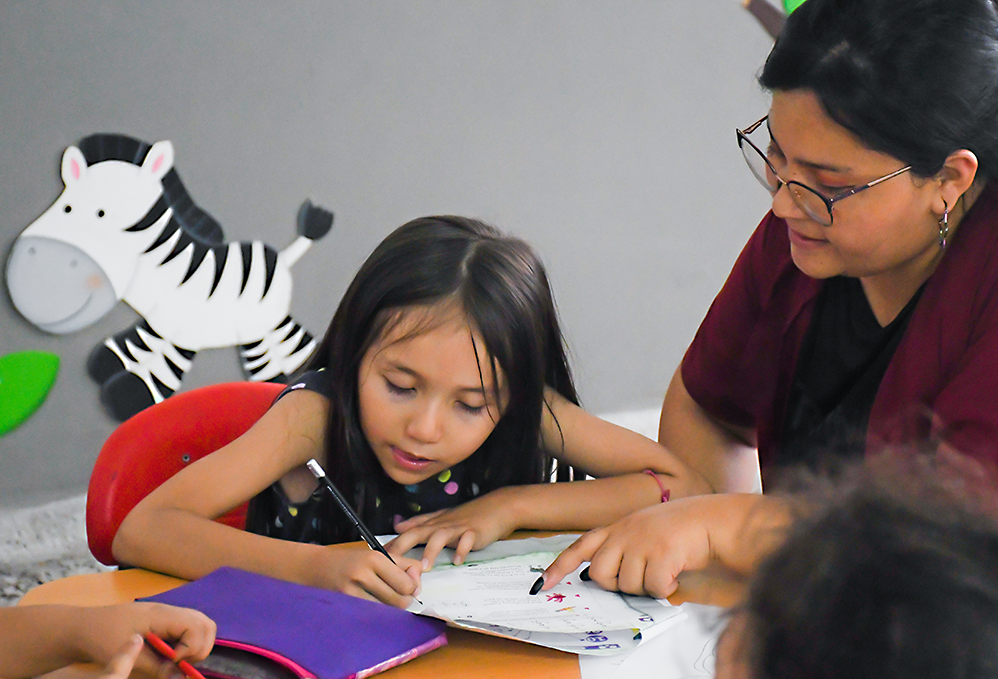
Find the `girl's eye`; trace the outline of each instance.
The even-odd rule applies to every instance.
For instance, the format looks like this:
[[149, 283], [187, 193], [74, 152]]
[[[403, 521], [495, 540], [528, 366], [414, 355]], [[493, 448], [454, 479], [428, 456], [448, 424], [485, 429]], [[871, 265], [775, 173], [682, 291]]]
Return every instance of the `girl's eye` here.
[[415, 392], [415, 388], [403, 387], [395, 384], [386, 378], [385, 379], [385, 383], [388, 390], [390, 392], [397, 395], [408, 395]]
[[475, 406], [470, 405], [459, 401], [457, 406], [462, 410], [469, 414], [476, 415], [482, 413], [485, 409], [485, 405]]

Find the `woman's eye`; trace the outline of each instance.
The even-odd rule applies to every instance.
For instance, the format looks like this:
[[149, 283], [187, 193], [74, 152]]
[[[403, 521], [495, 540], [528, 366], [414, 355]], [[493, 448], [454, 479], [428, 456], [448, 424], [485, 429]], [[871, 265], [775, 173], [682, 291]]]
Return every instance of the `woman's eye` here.
[[398, 395], [407, 395], [415, 392], [415, 388], [404, 387], [397, 385], [391, 381], [386, 378], [385, 381], [386, 386], [389, 392]]
[[830, 197], [846, 192], [853, 188], [853, 185], [837, 186], [828, 185], [820, 183], [816, 185], [817, 190]]

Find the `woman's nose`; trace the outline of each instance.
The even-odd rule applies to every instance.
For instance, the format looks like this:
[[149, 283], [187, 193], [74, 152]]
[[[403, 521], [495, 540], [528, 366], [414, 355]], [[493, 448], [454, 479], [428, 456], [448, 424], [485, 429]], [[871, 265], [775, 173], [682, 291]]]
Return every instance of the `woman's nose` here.
[[808, 216], [797, 203], [792, 194], [792, 187], [781, 181], [778, 190], [773, 194], [772, 205], [772, 210], [775, 216], [784, 219], [805, 219], [809, 218]]

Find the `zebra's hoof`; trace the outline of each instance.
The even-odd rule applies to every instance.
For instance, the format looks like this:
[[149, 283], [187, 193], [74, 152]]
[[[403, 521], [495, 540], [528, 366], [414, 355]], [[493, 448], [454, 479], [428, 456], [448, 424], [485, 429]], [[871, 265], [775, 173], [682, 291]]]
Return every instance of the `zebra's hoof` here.
[[128, 372], [121, 372], [107, 380], [101, 387], [101, 401], [108, 413], [118, 421], [123, 421], [155, 403], [153, 397], [146, 385], [138, 376]]
[[126, 367], [119, 358], [119, 357], [104, 344], [97, 345], [89, 356], [87, 362], [87, 369], [88, 373], [93, 380], [102, 385], [115, 375], [125, 371]]

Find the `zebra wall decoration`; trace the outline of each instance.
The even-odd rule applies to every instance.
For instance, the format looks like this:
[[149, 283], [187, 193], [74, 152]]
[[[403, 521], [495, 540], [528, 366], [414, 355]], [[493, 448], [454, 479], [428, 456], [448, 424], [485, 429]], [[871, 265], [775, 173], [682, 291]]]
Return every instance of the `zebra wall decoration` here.
[[135, 325], [105, 340], [88, 356], [89, 375], [101, 385], [101, 401], [114, 418], [121, 420], [175, 393], [199, 349], [237, 346], [245, 378], [255, 381], [284, 381], [307, 360], [316, 345], [312, 336], [289, 316], [292, 288], [291, 266], [332, 227], [333, 214], [306, 201], [298, 213], [298, 238], [280, 252], [260, 241], [225, 242], [220, 224], [193, 202], [173, 166], [175, 149], [169, 140], [151, 144], [118, 134], [95, 134], [66, 149], [60, 166], [65, 189], [56, 202], [17, 236], [7, 261], [6, 278], [13, 305], [30, 323], [52, 334], [70, 333], [95, 323], [122, 299], [142, 317]]

